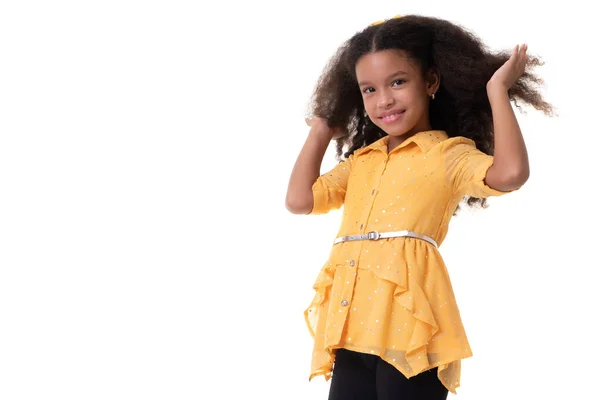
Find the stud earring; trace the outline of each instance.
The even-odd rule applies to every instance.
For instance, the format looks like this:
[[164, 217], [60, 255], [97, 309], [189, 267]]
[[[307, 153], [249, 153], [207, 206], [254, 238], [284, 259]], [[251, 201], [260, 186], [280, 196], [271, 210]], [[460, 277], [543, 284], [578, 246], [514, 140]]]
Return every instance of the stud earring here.
[[435, 93], [432, 93], [431, 95], [431, 99], [434, 100], [435, 98]]

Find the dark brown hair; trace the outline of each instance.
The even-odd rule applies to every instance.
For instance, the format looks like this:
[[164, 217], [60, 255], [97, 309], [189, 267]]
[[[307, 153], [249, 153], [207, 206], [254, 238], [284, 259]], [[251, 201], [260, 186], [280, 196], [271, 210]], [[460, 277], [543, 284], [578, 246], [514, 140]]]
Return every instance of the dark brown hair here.
[[[486, 85], [492, 76], [510, 57], [511, 51], [495, 52], [488, 50], [478, 37], [462, 27], [442, 19], [413, 15], [388, 20], [383, 23], [368, 27], [357, 33], [342, 45], [331, 59], [319, 79], [311, 99], [310, 114], [325, 119], [330, 127], [347, 129], [349, 135], [337, 140], [337, 159], [346, 158], [355, 151], [387, 135], [384, 131], [371, 122], [366, 113], [356, 77], [355, 67], [358, 60], [365, 54], [390, 49], [401, 49], [420, 65], [423, 76], [432, 67], [439, 72], [441, 80], [435, 99], [430, 104], [430, 122], [433, 130], [445, 130], [449, 137], [463, 136], [474, 140], [478, 149], [489, 155], [493, 155], [493, 123], [491, 107], [487, 96]], [[507, 93], [518, 110], [523, 102], [548, 115], [553, 115], [553, 107], [543, 99], [537, 87], [545, 82], [531, 72], [534, 67], [542, 65], [540, 58], [529, 55], [525, 72]], [[478, 203], [482, 206], [486, 205], [485, 199], [467, 198], [467, 203], [472, 206]]]

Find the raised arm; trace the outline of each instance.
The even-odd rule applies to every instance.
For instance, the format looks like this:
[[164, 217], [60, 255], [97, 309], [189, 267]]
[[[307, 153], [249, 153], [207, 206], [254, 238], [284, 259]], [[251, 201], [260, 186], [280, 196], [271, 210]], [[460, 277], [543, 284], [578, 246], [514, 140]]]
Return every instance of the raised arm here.
[[339, 130], [333, 129], [328, 127], [325, 121], [320, 118], [315, 118], [307, 121], [311, 129], [294, 165], [289, 182], [285, 203], [287, 209], [294, 214], [306, 214], [310, 213], [314, 205], [312, 186], [316, 182], [320, 175], [320, 170], [323, 158], [329, 144], [333, 138], [341, 134]]
[[487, 85], [487, 91], [492, 111], [494, 131], [494, 162], [487, 172], [485, 181], [488, 186], [501, 191], [510, 191], [521, 187], [529, 177], [529, 164], [527, 150], [517, 119], [511, 106], [508, 91], [523, 73], [527, 62], [526, 45], [516, 46], [509, 60], [500, 68], [496, 72]]

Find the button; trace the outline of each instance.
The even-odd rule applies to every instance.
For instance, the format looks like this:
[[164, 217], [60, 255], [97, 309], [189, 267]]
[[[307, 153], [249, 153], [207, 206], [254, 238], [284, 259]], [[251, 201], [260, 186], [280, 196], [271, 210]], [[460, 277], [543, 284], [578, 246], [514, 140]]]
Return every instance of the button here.
[[360, 225], [360, 229], [363, 229], [364, 225], [364, 223]]
[[346, 306], [348, 305], [348, 301], [347, 300], [343, 300], [341, 303], [341, 305], [345, 307]]
[[355, 266], [355, 261], [353, 260], [350, 261], [350, 266]]
[[371, 194], [373, 195], [375, 193], [375, 189], [373, 189]]

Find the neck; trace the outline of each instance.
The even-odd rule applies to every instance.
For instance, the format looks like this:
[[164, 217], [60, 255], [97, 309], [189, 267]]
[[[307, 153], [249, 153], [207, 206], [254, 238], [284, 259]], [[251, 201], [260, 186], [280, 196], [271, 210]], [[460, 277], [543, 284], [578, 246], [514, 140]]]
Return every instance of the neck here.
[[428, 122], [421, 127], [416, 126], [407, 132], [401, 135], [395, 136], [389, 135], [388, 146], [388, 153], [398, 146], [407, 139], [420, 132], [432, 130], [431, 126]]
[[407, 139], [415, 134], [417, 132], [411, 133], [412, 132], [408, 132], [404, 134], [399, 136], [389, 136], [388, 145], [388, 153], [398, 146]]

